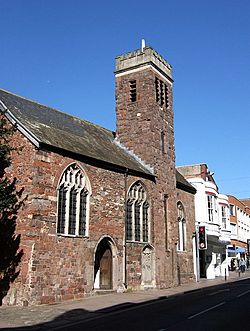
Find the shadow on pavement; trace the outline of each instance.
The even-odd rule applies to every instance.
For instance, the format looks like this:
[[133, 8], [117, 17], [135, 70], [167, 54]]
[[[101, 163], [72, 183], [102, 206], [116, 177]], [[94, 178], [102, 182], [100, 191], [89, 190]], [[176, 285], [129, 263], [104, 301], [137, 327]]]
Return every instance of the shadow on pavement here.
[[[0, 330], [34, 331], [51, 330], [74, 330], [74, 325], [86, 322], [93, 319], [98, 318], [107, 314], [122, 311], [126, 311], [126, 309], [138, 307], [159, 302], [166, 299], [173, 298], [180, 295], [199, 291], [204, 292], [209, 289], [215, 289], [222, 286], [227, 286], [231, 283], [223, 283], [221, 284], [216, 284], [206, 287], [195, 288], [169, 295], [163, 295], [153, 299], [144, 300], [140, 302], [132, 302], [128, 301], [120, 304], [112, 305], [108, 307], [94, 310], [89, 310], [81, 308], [77, 308], [66, 311], [58, 305], [51, 305], [22, 308], [17, 310], [13, 309], [11, 314], [5, 315], [3, 310], [2, 313], [6, 320], [12, 321], [12, 324], [20, 324], [23, 326], [4, 326], [2, 329], [0, 320]], [[249, 278], [243, 278], [238, 280], [246, 281]], [[18, 315], [19, 317], [18, 322], [14, 319]], [[15, 317], [15, 310], [17, 312]]]
[[74, 309], [69, 311], [68, 311], [49, 321], [37, 324], [26, 326], [22, 326], [18, 327], [16, 326], [12, 326], [1, 328], [0, 328], [2, 331], [7, 330], [15, 330], [19, 331], [23, 330], [28, 331], [43, 330], [47, 330], [60, 329], [60, 326], [65, 328], [72, 323], [83, 320], [90, 317], [85, 315], [92, 315], [94, 314], [90, 312], [83, 309]]
[[[141, 307], [148, 304], [157, 303], [170, 297], [168, 296], [160, 296], [157, 298], [151, 299], [140, 302], [126, 302], [103, 308], [92, 311], [80, 308], [72, 309], [60, 314], [56, 317], [52, 318], [48, 321], [37, 323], [39, 324], [32, 323], [32, 325], [22, 326], [18, 327], [16, 326], [12, 326], [1, 328], [0, 326], [0, 331], [9, 331], [13, 330], [20, 331], [31, 331], [54, 330], [74, 330], [74, 325], [86, 322], [89, 320], [97, 318], [106, 314], [112, 313], [120, 311], [125, 311], [130, 308]], [[39, 315], [40, 321], [43, 314], [41, 309], [39, 313], [39, 308], [43, 306], [37, 306], [39, 307], [37, 311]], [[53, 305], [48, 305], [47, 307], [53, 308]], [[23, 317], [24, 324], [27, 320]], [[28, 310], [26, 310], [26, 316], [28, 316]], [[171, 295], [172, 298], [176, 295]], [[200, 289], [201, 291], [204, 289]]]
[[[20, 331], [24, 330], [25, 331], [51, 330], [56, 329], [60, 330], [61, 328], [66, 329], [68, 324], [68, 330], [73, 329], [73, 324], [77, 324], [97, 317], [102, 315], [121, 310], [134, 306], [139, 306], [141, 303], [133, 303], [127, 302], [121, 304], [93, 311], [89, 311], [84, 309], [76, 308], [78, 309], [73, 309], [61, 314], [53, 319], [52, 320], [37, 324], [24, 326], [11, 326], [2, 328], [0, 327], [1, 331], [13, 330]], [[158, 301], [156, 300], [149, 300], [152, 301]]]
[[[119, 311], [123, 311], [129, 308], [143, 306], [143, 305], [157, 302], [167, 298], [167, 296], [163, 296], [156, 299], [153, 299], [137, 303], [131, 302], [126, 302], [104, 308], [98, 309], [93, 311], [89, 311], [81, 308], [73, 309], [61, 314], [54, 318], [49, 321], [44, 322], [36, 324], [32, 322], [32, 325], [22, 326], [10, 326], [2, 328], [0, 326], [0, 331], [8, 331], [12, 330], [21, 331], [30, 331], [55, 330], [66, 329], [70, 330], [74, 330], [74, 325], [88, 320], [97, 318], [103, 315]], [[42, 312], [40, 312], [40, 319], [41, 319]], [[28, 311], [26, 311], [26, 316], [28, 316]], [[25, 321], [25, 318], [22, 319]]]

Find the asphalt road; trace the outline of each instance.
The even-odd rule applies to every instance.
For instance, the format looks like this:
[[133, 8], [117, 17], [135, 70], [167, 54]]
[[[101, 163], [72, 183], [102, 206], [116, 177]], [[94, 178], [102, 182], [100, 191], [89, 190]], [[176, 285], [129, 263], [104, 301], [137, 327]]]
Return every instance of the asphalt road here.
[[238, 330], [250, 330], [250, 279], [247, 279], [211, 288], [204, 288], [191, 293], [183, 294], [166, 298], [165, 297], [149, 302], [110, 312], [108, 310], [100, 311], [91, 319], [65, 326], [61, 326], [54, 329], [63, 331], [68, 330], [90, 330], [129, 331], [135, 330], [152, 331], [163, 331], [167, 330], [171, 331], [188, 330], [196, 331], [209, 330], [209, 331], [218, 330]]

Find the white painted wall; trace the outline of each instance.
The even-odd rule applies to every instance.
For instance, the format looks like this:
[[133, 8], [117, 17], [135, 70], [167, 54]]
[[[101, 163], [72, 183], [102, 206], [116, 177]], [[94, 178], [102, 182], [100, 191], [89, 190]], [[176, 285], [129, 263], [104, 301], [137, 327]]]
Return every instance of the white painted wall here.
[[[213, 238], [213, 240], [217, 240], [217, 246], [213, 248], [212, 243], [211, 246], [207, 253], [211, 258], [211, 260], [207, 266], [207, 278], [212, 279], [218, 276], [223, 276], [228, 275], [227, 263], [227, 259], [218, 263], [218, 257], [223, 255], [226, 256], [226, 249], [218, 248], [230, 243], [231, 233], [231, 228], [229, 216], [229, 207], [228, 198], [226, 195], [218, 193], [216, 185], [212, 182], [205, 181], [201, 178], [189, 178], [188, 181], [195, 187], [197, 191], [195, 197], [195, 212], [196, 226], [201, 225], [205, 225], [208, 238]], [[213, 205], [213, 222], [209, 222], [208, 205], [208, 200], [207, 196], [209, 192], [212, 197]], [[221, 205], [225, 206], [226, 220], [226, 226], [224, 229], [222, 226], [222, 212]], [[197, 265], [195, 265], [196, 270], [197, 272]]]

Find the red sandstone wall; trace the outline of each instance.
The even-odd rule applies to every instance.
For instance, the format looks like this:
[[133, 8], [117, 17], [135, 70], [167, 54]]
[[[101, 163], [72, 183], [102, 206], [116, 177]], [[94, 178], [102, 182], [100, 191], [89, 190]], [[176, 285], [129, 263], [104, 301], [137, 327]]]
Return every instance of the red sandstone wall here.
[[[17, 131], [12, 141], [14, 146], [21, 147], [21, 150], [13, 152], [13, 163], [9, 170], [9, 176], [16, 176], [18, 180], [18, 187], [24, 187], [24, 193], [27, 197], [25, 204], [18, 217], [17, 233], [21, 233], [21, 246], [25, 253], [22, 261], [20, 275], [9, 291], [8, 295], [5, 299], [5, 303], [14, 304], [28, 304], [47, 303], [82, 297], [86, 292], [91, 292], [93, 288], [94, 256], [97, 243], [103, 236], [108, 235], [113, 239], [117, 249], [116, 264], [114, 272], [113, 287], [116, 288], [118, 283], [122, 283], [124, 266], [123, 255], [124, 217], [125, 175], [77, 162], [83, 167], [91, 183], [92, 194], [90, 204], [89, 238], [72, 238], [56, 235], [57, 196], [57, 184], [64, 169], [75, 160], [53, 153], [36, 149], [27, 139]], [[133, 263], [135, 254], [138, 264], [134, 271], [129, 270], [128, 279], [132, 287], [139, 288], [141, 281], [137, 271], [141, 268], [141, 255], [142, 245], [131, 243], [133, 254], [128, 253], [128, 265]], [[147, 180], [142, 180], [150, 190], [154, 184]], [[129, 177], [127, 182], [131, 183], [140, 178]]]
[[195, 218], [194, 199], [194, 195], [190, 193], [183, 191], [179, 189], [177, 191], [177, 201], [180, 201], [183, 205], [185, 214], [186, 226], [186, 233], [187, 243], [186, 250], [182, 252], [178, 252], [178, 258], [177, 256], [179, 267], [180, 267], [179, 272], [179, 276], [178, 274], [180, 284], [187, 283], [191, 281], [195, 281], [194, 275], [193, 258], [193, 254], [192, 239], [195, 232]]
[[[22, 147], [21, 151], [13, 153], [13, 164], [8, 173], [18, 177], [20, 187], [24, 187], [28, 197], [24, 207], [19, 216], [17, 230], [22, 236], [21, 245], [25, 252], [21, 267], [20, 275], [8, 294], [5, 302], [14, 303], [45, 303], [80, 297], [93, 289], [94, 253], [99, 240], [107, 234], [112, 239], [116, 249], [113, 282], [114, 290], [124, 279], [124, 211], [125, 179], [124, 175], [81, 163], [91, 183], [92, 193], [90, 205], [89, 238], [70, 238], [56, 235], [57, 191], [58, 180], [66, 166], [76, 161], [51, 152], [38, 150], [18, 132], [13, 140], [14, 145]], [[178, 258], [182, 268], [182, 279], [191, 279], [191, 237], [192, 225], [188, 231], [189, 244], [187, 252], [181, 256], [176, 251], [176, 243], [178, 238], [177, 215], [177, 197], [175, 173], [175, 160], [172, 97], [172, 89], [169, 82], [169, 109], [161, 108], [155, 101], [154, 89], [155, 71], [149, 69], [117, 78], [116, 84], [117, 110], [117, 128], [118, 140], [154, 168], [156, 178], [155, 183], [142, 179], [148, 191], [150, 206], [150, 247], [152, 254], [155, 287], [170, 287], [178, 284], [177, 266]], [[127, 285], [132, 288], [141, 287], [142, 263], [142, 254], [145, 244], [137, 243], [127, 243]], [[136, 103], [129, 103], [128, 83], [130, 79], [137, 79], [138, 99]], [[190, 196], [177, 190], [186, 210], [193, 207], [193, 202]], [[128, 176], [127, 187], [139, 178]], [[164, 131], [164, 152], [162, 148], [161, 131]], [[195, 210], [192, 210], [188, 219], [192, 219]]]
[[[155, 93], [155, 76], [162, 80], [163, 78], [150, 68], [145, 68], [144, 70], [136, 71], [120, 76], [116, 77], [116, 104], [117, 126], [117, 136], [120, 141], [124, 145], [138, 156], [147, 164], [153, 167], [156, 175], [156, 184], [152, 186], [151, 197], [153, 209], [152, 213], [151, 226], [152, 231], [151, 244], [155, 247], [156, 275], [156, 284], [160, 287], [169, 287], [177, 284], [177, 272], [176, 268], [177, 262], [176, 248], [175, 244], [177, 240], [177, 224], [175, 166], [174, 132], [173, 125], [172, 96], [172, 85], [167, 81], [169, 93], [169, 107], [161, 106], [156, 102]], [[136, 80], [137, 92], [137, 102], [130, 102], [129, 95], [129, 80]], [[164, 132], [164, 149], [163, 151], [161, 132]], [[167, 196], [166, 206], [164, 206], [164, 196]]]

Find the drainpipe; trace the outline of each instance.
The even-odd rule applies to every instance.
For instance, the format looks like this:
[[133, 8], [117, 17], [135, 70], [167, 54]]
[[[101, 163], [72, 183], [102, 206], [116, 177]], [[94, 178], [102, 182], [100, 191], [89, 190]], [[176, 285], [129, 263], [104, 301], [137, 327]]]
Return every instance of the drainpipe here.
[[124, 193], [124, 213], [125, 217], [124, 222], [124, 285], [127, 290], [127, 249], [126, 242], [127, 224], [126, 226], [127, 210], [126, 206], [127, 198], [127, 185], [128, 169], [126, 169], [124, 175], [124, 188], [125, 192]]

